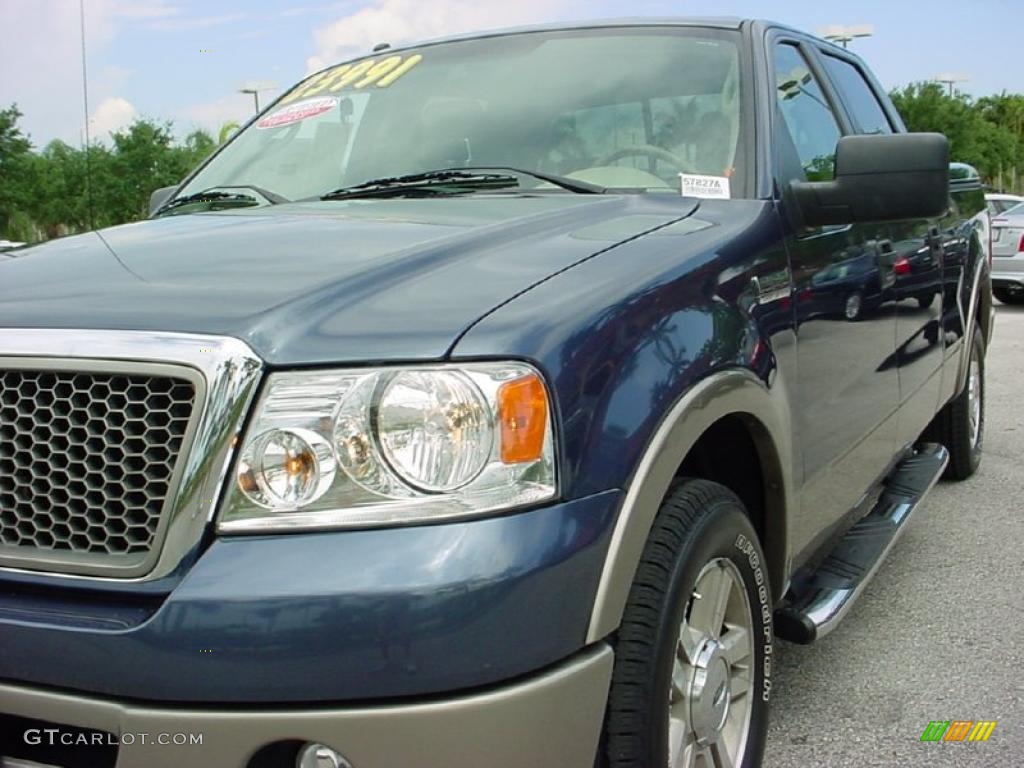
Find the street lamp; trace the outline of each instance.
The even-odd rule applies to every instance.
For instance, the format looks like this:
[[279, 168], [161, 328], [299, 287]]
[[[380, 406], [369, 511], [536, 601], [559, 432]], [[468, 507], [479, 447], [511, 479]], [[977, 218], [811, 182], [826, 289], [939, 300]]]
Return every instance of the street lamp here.
[[246, 94], [251, 94], [254, 99], [255, 112], [257, 115], [260, 111], [259, 100], [258, 94], [260, 89], [254, 88], [243, 88], [245, 89], [240, 89], [239, 93]]
[[855, 25], [851, 26], [835, 25], [831, 25], [819, 30], [818, 34], [823, 38], [832, 42], [840, 44], [846, 49], [849, 43], [858, 38], [868, 37], [873, 35], [874, 29], [872, 25]]
[[964, 74], [954, 73], [942, 73], [933, 78], [934, 82], [947, 85], [950, 97], [954, 97], [954, 85], [957, 83], [965, 82], [969, 80], [968, 76]]

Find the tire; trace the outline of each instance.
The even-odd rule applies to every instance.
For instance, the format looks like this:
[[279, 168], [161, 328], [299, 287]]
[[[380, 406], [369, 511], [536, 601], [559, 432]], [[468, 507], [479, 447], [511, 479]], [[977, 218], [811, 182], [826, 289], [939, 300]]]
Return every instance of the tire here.
[[[985, 425], [984, 411], [985, 395], [985, 352], [984, 341], [980, 328], [975, 326], [971, 341], [968, 377], [963, 391], [940, 411], [926, 434], [929, 440], [941, 443], [949, 450], [950, 458], [944, 475], [948, 479], [960, 481], [972, 476], [980, 464], [983, 448]], [[976, 433], [972, 427], [972, 407], [977, 401], [977, 410], [974, 416], [978, 421]]]
[[[714, 765], [713, 751], [724, 745], [735, 768], [759, 767], [767, 734], [773, 635], [771, 595], [765, 568], [766, 563], [755, 532], [740, 500], [727, 488], [705, 480], [687, 480], [674, 486], [659, 510], [636, 573], [616, 642], [616, 658], [608, 704], [604, 745], [608, 768], [649, 768], [670, 765], [672, 743], [702, 750], [707, 764]], [[717, 626], [717, 632], [698, 633], [696, 628]], [[687, 623], [686, 640], [681, 632], [684, 619]], [[744, 628], [750, 643], [741, 641]]]
[[928, 309], [934, 302], [935, 296], [934, 292], [925, 296], [920, 296], [916, 299], [918, 307], [921, 309]]
[[1001, 302], [1008, 305], [1017, 305], [1024, 304], [1024, 292], [1018, 291], [1013, 293], [1009, 288], [1003, 287], [998, 287], [994, 286], [992, 289], [993, 296]]
[[847, 296], [844, 303], [844, 317], [851, 322], [856, 322], [862, 317], [864, 308], [864, 299], [863, 294], [859, 291], [855, 291]]
[[992, 291], [993, 296], [1001, 302], [1005, 304], [1009, 304], [1012, 303], [1011, 294], [1008, 288], [993, 286]]

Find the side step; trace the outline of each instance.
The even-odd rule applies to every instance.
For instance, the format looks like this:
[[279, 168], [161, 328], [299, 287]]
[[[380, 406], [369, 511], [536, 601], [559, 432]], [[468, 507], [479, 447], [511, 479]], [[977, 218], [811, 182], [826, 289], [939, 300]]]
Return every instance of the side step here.
[[855, 523], [795, 594], [792, 589], [787, 597], [788, 602], [774, 613], [776, 636], [801, 644], [808, 644], [825, 635], [834, 628], [860, 595], [902, 532], [906, 523], [921, 501], [942, 474], [948, 461], [948, 451], [941, 445], [925, 443], [898, 465], [884, 482], [884, 489], [872, 511]]

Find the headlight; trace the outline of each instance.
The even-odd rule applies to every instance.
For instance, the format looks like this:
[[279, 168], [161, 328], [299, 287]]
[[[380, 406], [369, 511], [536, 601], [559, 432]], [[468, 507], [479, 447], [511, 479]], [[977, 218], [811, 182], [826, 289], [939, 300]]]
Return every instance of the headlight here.
[[547, 390], [538, 372], [524, 363], [472, 363], [457, 365], [276, 373], [269, 377], [238, 455], [232, 483], [218, 522], [222, 532], [264, 531], [269, 529], [363, 527], [452, 519], [542, 502], [555, 496], [552, 426]]
[[384, 457], [402, 480], [421, 490], [439, 492], [452, 491], [466, 484], [479, 475], [490, 458], [493, 444], [493, 413], [472, 381], [459, 372], [436, 372], [408, 371], [393, 376], [383, 390], [378, 408], [377, 429]]

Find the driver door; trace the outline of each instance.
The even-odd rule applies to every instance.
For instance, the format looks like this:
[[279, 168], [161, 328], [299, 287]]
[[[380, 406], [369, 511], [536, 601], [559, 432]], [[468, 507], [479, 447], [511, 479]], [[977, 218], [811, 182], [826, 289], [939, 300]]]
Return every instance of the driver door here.
[[883, 226], [859, 225], [803, 227], [798, 209], [786, 192], [793, 181], [823, 181], [833, 178], [836, 146], [840, 136], [851, 131], [848, 120], [818, 69], [811, 47], [801, 41], [781, 39], [773, 47], [776, 104], [773, 124], [776, 187], [782, 192], [781, 207], [789, 230], [786, 242], [794, 282], [799, 376], [795, 386], [795, 429], [803, 459], [804, 477], [801, 511], [804, 522], [792, 530], [806, 533], [806, 539], [794, 542], [796, 552], [815, 548], [837, 530], [865, 493], [887, 469], [895, 450], [895, 418], [899, 397], [895, 349], [894, 287], [891, 268], [887, 267], [887, 233]]

